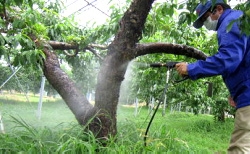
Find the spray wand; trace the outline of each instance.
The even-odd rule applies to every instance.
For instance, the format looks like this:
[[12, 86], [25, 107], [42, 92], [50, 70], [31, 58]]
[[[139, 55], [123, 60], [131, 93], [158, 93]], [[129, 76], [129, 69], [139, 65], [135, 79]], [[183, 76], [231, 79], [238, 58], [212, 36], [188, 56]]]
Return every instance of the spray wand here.
[[[170, 73], [170, 69], [173, 69], [177, 63], [180, 63], [178, 62], [168, 62], [166, 63], [153, 63], [148, 65], [151, 67], [165, 67], [167, 68], [166, 83], [163, 94], [163, 97], [166, 92], [168, 87]], [[144, 145], [147, 146], [146, 140], [147, 138], [147, 134], [149, 130], [151, 124], [158, 109], [161, 103], [160, 101], [157, 105], [155, 110], [150, 120], [145, 133], [144, 138]], [[174, 82], [177, 83], [178, 83], [187, 79], [188, 79], [188, 76], [186, 76], [182, 79]]]
[[[152, 63], [148, 65], [151, 67], [156, 67], [154, 68], [161, 67], [166, 67], [168, 69], [167, 72], [168, 74], [169, 72], [169, 70], [174, 68], [177, 63], [181, 63], [179, 62], [168, 62], [166, 63]], [[188, 76], [184, 76], [182, 79], [174, 81], [174, 83], [178, 83], [187, 79], [188, 79]]]

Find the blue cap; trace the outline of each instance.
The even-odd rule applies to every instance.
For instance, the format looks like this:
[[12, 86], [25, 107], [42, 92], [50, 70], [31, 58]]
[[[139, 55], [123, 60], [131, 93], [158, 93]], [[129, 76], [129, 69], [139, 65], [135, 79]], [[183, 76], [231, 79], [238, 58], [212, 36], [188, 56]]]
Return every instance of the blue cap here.
[[202, 22], [201, 18], [212, 6], [212, 5], [214, 6], [215, 4], [224, 3], [224, 1], [222, 0], [208, 0], [205, 4], [201, 3], [196, 7], [196, 13], [198, 16], [198, 18], [196, 20], [193, 24], [194, 27], [197, 28], [201, 28], [203, 25], [203, 20]]

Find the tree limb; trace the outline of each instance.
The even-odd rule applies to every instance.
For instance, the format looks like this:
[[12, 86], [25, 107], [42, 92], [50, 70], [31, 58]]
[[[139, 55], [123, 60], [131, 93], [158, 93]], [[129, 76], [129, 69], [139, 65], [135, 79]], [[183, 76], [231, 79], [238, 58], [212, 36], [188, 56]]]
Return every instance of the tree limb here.
[[68, 50], [63, 50], [64, 53], [68, 56], [72, 57], [76, 56], [79, 52], [79, 49], [75, 49], [77, 50], [73, 53], [72, 54], [67, 51]]
[[[69, 77], [60, 67], [60, 66], [57, 55], [56, 56], [55, 52], [51, 52], [49, 48], [45, 47], [42, 49], [46, 56], [46, 59], [44, 60], [43, 71], [45, 76], [49, 82], [55, 89], [60, 95], [74, 114], [79, 123], [83, 125], [86, 124], [89, 119], [96, 113], [96, 109], [94, 108], [92, 104], [90, 104], [86, 97], [81, 93], [81, 89], [80, 91], [75, 84]], [[39, 45], [39, 42], [35, 44]]]
[[[63, 50], [66, 55], [69, 56], [76, 56], [79, 52], [80, 51], [79, 46], [78, 44], [71, 44], [62, 42], [52, 41], [48, 41], [48, 44], [55, 50]], [[98, 54], [96, 50], [92, 49], [95, 48], [103, 49], [107, 49], [107, 46], [100, 45], [94, 44], [90, 44], [90, 45], [84, 48], [83, 50], [89, 50], [91, 52], [97, 57], [101, 60], [103, 60], [103, 57]], [[75, 53], [72, 54], [66, 51], [67, 50], [73, 50], [71, 49], [75, 50]]]
[[159, 53], [164, 53], [177, 55], [181, 55], [197, 59], [206, 59], [207, 55], [201, 51], [192, 47], [185, 45], [180, 44], [164, 43], [149, 43], [147, 44], [137, 44], [137, 47], [135, 48], [134, 57], [136, 57], [148, 54]]
[[52, 41], [48, 41], [48, 44], [55, 50], [65, 50], [78, 49], [79, 47], [79, 45], [66, 43], [64, 42]]
[[3, 8], [3, 13], [0, 14], [2, 19], [8, 20], [6, 19], [8, 19], [6, 9], [5, 2], [7, 1], [3, 0], [2, 2]]
[[99, 60], [101, 60], [102, 62], [103, 59], [104, 58], [100, 56], [97, 52], [97, 51], [90, 47], [86, 47], [86, 49], [93, 53], [95, 56], [99, 58]]
[[108, 47], [104, 45], [94, 44], [90, 44], [89, 47], [96, 48], [104, 50], [108, 49]]

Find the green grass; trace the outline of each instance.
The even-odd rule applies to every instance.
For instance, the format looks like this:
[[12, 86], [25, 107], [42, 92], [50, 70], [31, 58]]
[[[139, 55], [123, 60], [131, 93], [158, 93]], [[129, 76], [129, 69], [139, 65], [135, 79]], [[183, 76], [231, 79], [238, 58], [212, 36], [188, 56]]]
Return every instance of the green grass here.
[[29, 95], [28, 96], [30, 102], [27, 102], [26, 98], [24, 94], [16, 94], [14, 95], [5, 93], [4, 95], [0, 95], [0, 111], [4, 119], [5, 123], [6, 131], [10, 130], [13, 126], [13, 124], [15, 124], [10, 121], [11, 120], [10, 116], [18, 117], [22, 119], [30, 124], [34, 125], [36, 127], [54, 127], [60, 124], [67, 123], [72, 123], [70, 122], [76, 123], [74, 116], [67, 106], [61, 99], [57, 98], [44, 97], [43, 100], [42, 110], [41, 115], [41, 119], [38, 119], [37, 113], [39, 98], [39, 96]]
[[0, 95], [0, 112], [2, 113], [6, 134], [0, 134], [0, 153], [88, 153], [175, 153], [226, 153], [227, 148], [233, 126], [233, 119], [227, 119], [226, 123], [214, 122], [212, 115], [194, 115], [190, 113], [177, 112], [173, 113], [168, 113], [162, 117], [160, 108], [152, 123], [148, 135], [146, 148], [144, 145], [144, 135], [150, 118], [147, 107], [142, 107], [138, 115], [134, 117], [134, 108], [119, 105], [118, 110], [118, 132], [117, 139], [110, 139], [109, 143], [107, 147], [102, 147], [91, 132], [83, 132], [81, 128], [77, 123], [74, 116], [64, 102], [60, 99], [51, 98], [47, 97], [43, 99], [42, 118], [38, 120], [36, 113], [39, 97], [32, 95], [29, 96], [30, 104], [26, 99], [23, 94], [13, 95]]
[[[195, 115], [191, 113], [186, 113], [180, 112], [170, 113], [168, 112], [163, 118], [161, 114], [161, 110], [160, 108], [151, 125], [148, 135], [148, 145], [155, 148], [160, 146], [164, 147], [164, 146], [168, 145], [171, 150], [172, 147], [175, 153], [175, 147], [173, 147], [164, 141], [169, 142], [175, 146], [181, 147], [185, 150], [181, 151], [182, 154], [185, 151], [189, 153], [212, 153], [216, 152], [221, 153], [225, 153], [228, 146], [231, 133], [233, 129], [233, 119], [226, 119], [226, 123], [216, 122], [213, 120], [213, 116], [209, 115]], [[131, 123], [131, 126], [134, 127], [133, 129], [128, 131], [124, 130], [124, 126], [120, 126], [119, 130], [127, 132], [123, 134], [135, 133], [131, 130], [136, 129], [140, 132], [141, 136], [141, 141], [144, 134], [150, 118], [151, 117], [147, 118], [148, 114], [148, 111], [146, 107], [142, 108], [138, 116], [134, 117], [131, 108], [125, 108], [123, 107], [118, 110], [118, 126], [122, 124], [127, 124]], [[132, 134], [131, 136], [132, 138], [136, 135]]]

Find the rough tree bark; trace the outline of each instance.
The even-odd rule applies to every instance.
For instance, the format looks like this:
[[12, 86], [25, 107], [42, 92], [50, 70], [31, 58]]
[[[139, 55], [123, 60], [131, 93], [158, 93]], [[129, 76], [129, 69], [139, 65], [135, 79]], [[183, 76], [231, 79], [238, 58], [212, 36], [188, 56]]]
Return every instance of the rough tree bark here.
[[[86, 98], [69, 78], [66, 73], [64, 73], [60, 67], [58, 60], [54, 52], [53, 52], [46, 46], [44, 46], [44, 52], [46, 56], [43, 69], [45, 75], [50, 84], [54, 87], [64, 100], [71, 110], [80, 124], [83, 125], [89, 124], [89, 128], [96, 136], [98, 138], [108, 138], [109, 136], [115, 136], [117, 132], [116, 121], [118, 100], [119, 98], [119, 93], [121, 84], [124, 78], [128, 63], [133, 59], [139, 56], [154, 53], [162, 53], [188, 56], [198, 59], [205, 59], [206, 55], [194, 48], [183, 45], [163, 43], [139, 44], [138, 43], [142, 35], [142, 30], [151, 7], [154, 0], [134, 0], [124, 15], [120, 22], [120, 27], [113, 41], [108, 48], [108, 53], [104, 59], [100, 69], [96, 88], [95, 105], [91, 105]], [[71, 46], [55, 43], [57, 42], [49, 42], [50, 46], [54, 49], [77, 49], [77, 46]]]

